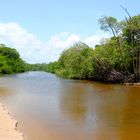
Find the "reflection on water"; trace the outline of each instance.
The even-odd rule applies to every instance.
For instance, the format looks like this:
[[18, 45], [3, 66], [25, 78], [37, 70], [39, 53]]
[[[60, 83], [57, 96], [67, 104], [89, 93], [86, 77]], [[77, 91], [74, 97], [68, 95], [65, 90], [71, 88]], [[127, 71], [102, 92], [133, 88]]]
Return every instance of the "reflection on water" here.
[[70, 86], [65, 85], [65, 86], [62, 91], [60, 98], [60, 108], [61, 106], [62, 113], [66, 115], [66, 117], [68, 117], [74, 121], [74, 124], [76, 120], [77, 122], [85, 120], [87, 111], [86, 102], [86, 94], [84, 90], [84, 88], [82, 88], [82, 87], [75, 84], [74, 85], [70, 85]]
[[91, 140], [139, 140], [140, 138], [140, 87], [117, 85], [110, 85], [102, 84], [94, 82], [84, 81], [67, 80], [58, 78], [54, 75], [42, 72], [28, 72], [30, 73], [19, 74], [0, 78], [0, 101], [6, 104], [11, 111], [14, 116], [19, 120], [20, 128], [19, 128], [25, 135], [26, 140]]

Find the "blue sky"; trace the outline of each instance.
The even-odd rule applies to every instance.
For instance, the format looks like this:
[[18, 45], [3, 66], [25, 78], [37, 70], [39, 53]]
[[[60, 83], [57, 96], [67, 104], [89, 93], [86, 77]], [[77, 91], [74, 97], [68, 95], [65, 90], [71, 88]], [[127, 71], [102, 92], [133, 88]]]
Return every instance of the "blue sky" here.
[[48, 62], [52, 61], [57, 60], [63, 50], [69, 47], [76, 41], [83, 41], [92, 47], [97, 43], [99, 43], [100, 39], [110, 36], [107, 33], [101, 32], [98, 24], [98, 20], [102, 15], [113, 16], [120, 20], [124, 19], [126, 13], [122, 9], [120, 5], [122, 5], [129, 10], [132, 15], [140, 14], [140, 10], [139, 5], [140, 5], [140, 1], [136, 0], [131, 1], [127, 0], [116, 0], [118, 1], [109, 0], [51, 0], [0, 0], [0, 42], [5, 43], [12, 47], [16, 48], [20, 53], [22, 58], [26, 61], [30, 63], [41, 62]]

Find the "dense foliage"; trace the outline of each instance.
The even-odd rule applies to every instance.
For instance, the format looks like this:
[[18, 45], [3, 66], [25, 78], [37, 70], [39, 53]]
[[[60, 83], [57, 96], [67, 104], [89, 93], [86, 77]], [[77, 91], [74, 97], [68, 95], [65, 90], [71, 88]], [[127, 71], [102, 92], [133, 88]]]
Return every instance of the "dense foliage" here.
[[0, 44], [0, 75], [5, 74], [10, 74], [14, 73], [23, 72], [26, 70], [26, 66], [25, 62], [21, 59], [19, 53], [14, 49], [6, 47], [4, 44]]
[[99, 80], [101, 81], [114, 83], [131, 82], [139, 82], [140, 80], [140, 15], [135, 16], [131, 17], [129, 16], [126, 20], [119, 22], [116, 18], [112, 17], [102, 17], [99, 21], [102, 30], [112, 32], [113, 36], [102, 43], [95, 46], [95, 49], [91, 48], [84, 43], [79, 42], [75, 44], [70, 48], [64, 51], [61, 55], [58, 61], [53, 63], [50, 63], [44, 67], [45, 72], [46, 71], [55, 73], [60, 76], [67, 77], [65, 78], [84, 79]]
[[88, 46], [84, 43], [80, 43], [82, 42], [74, 44], [74, 46], [67, 50], [66, 50], [62, 53], [60, 58], [59, 61], [58, 61], [61, 67], [60, 69], [56, 71], [57, 74], [61, 76], [68, 77], [66, 78], [81, 79], [90, 79], [92, 78], [93, 66], [93, 58], [92, 60], [93, 53], [93, 49]]

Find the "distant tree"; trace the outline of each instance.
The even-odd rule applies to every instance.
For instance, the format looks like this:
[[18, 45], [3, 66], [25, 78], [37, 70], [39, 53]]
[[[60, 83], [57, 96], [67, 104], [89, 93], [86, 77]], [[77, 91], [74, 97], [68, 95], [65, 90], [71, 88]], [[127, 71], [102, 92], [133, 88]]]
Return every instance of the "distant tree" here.
[[25, 63], [20, 57], [19, 53], [14, 49], [7, 47], [5, 46], [7, 45], [1, 44], [0, 45], [0, 74], [9, 74], [13, 73], [24, 72], [25, 70]]

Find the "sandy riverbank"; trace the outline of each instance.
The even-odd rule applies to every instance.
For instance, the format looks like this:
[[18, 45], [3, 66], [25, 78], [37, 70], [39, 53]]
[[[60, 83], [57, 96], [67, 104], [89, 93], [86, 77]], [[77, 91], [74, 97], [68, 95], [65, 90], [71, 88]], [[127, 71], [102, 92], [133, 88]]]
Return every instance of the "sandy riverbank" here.
[[18, 122], [12, 118], [9, 114], [9, 112], [5, 109], [4, 104], [3, 106], [0, 102], [0, 140], [23, 140], [23, 134], [17, 131], [17, 128]]

